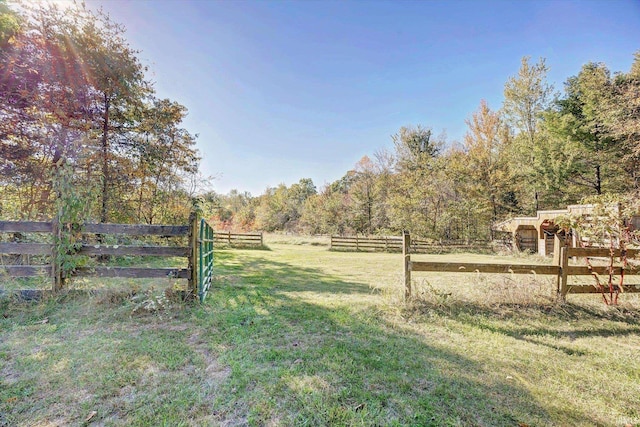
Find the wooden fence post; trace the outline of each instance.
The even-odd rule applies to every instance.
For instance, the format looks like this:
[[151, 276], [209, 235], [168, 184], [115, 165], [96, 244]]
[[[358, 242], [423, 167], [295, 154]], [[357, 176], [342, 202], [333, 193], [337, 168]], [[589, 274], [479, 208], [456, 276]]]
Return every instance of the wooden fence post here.
[[60, 264], [60, 258], [59, 254], [61, 243], [61, 229], [60, 216], [56, 215], [53, 219], [52, 224], [52, 231], [53, 243], [52, 248], [51, 261], [53, 284], [52, 290], [55, 292], [61, 290], [63, 286], [62, 267]]
[[359, 247], [358, 236], [356, 233], [356, 251], [359, 251]]
[[556, 276], [557, 282], [557, 294], [560, 295], [561, 286], [562, 270], [562, 266], [561, 259], [562, 261], [561, 251], [563, 246], [557, 233], [554, 237], [553, 261], [553, 265], [560, 267], [557, 277]]
[[263, 231], [261, 231], [260, 234], [260, 246], [262, 247], [264, 246]]
[[191, 212], [189, 219], [189, 248], [188, 267], [190, 270], [190, 276], [188, 280], [188, 287], [192, 297], [197, 297], [198, 291], [198, 248], [199, 238], [198, 233], [199, 219], [196, 212]]
[[569, 259], [568, 254], [568, 248], [565, 246], [561, 248], [560, 259], [560, 266], [559, 289], [559, 294], [562, 301], [566, 301], [566, 296], [568, 292], [567, 278], [568, 274], [568, 263]]
[[228, 244], [231, 245], [231, 233], [232, 232], [228, 231]]
[[405, 295], [405, 301], [408, 301], [411, 297], [412, 290], [411, 289], [411, 272], [410, 249], [410, 236], [409, 232], [405, 230], [403, 233], [403, 252], [404, 264], [403, 269], [404, 273]]
[[560, 266], [560, 262], [561, 258], [560, 257], [561, 247], [563, 246], [558, 235], [556, 233], [554, 236], [553, 261], [553, 264], [556, 265]]

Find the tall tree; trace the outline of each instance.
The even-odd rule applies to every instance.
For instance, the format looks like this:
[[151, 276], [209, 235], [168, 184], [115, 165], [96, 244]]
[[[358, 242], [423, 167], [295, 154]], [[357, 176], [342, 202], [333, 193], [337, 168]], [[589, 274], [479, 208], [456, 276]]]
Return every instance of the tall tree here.
[[99, 136], [99, 154], [102, 182], [100, 220], [104, 222], [108, 221], [110, 209], [115, 209], [109, 202], [110, 194], [118, 177], [111, 174], [111, 170], [118, 158], [117, 153], [120, 146], [126, 146], [132, 142], [125, 136], [139, 118], [138, 114], [142, 111], [144, 99], [150, 94], [150, 87], [144, 76], [145, 69], [138, 60], [136, 51], [130, 47], [125, 37], [125, 31], [122, 26], [114, 22], [104, 12], [91, 13], [82, 5], [72, 9], [71, 19], [75, 21], [68, 36], [73, 42], [80, 58], [82, 58], [82, 67], [91, 79], [90, 93], [92, 97], [92, 112], [100, 126], [94, 129]]
[[140, 124], [135, 128], [137, 135], [131, 138], [136, 159], [137, 167], [131, 171], [138, 185], [137, 215], [139, 219], [151, 224], [155, 222], [157, 214], [167, 211], [166, 207], [170, 200], [169, 194], [183, 186], [183, 174], [196, 173], [199, 161], [199, 156], [194, 148], [195, 142], [195, 137], [179, 126], [188, 112], [184, 106], [166, 99], [153, 99], [142, 112]]
[[376, 176], [373, 162], [366, 156], [365, 156], [356, 163], [354, 171], [355, 173], [355, 178], [349, 192], [351, 196], [352, 204], [352, 219], [356, 232], [369, 235], [373, 233], [374, 219], [374, 214], [376, 206], [377, 193], [377, 189], [375, 185], [376, 180]]
[[512, 180], [507, 153], [509, 141], [509, 135], [499, 113], [491, 111], [486, 101], [482, 100], [478, 110], [466, 121], [469, 129], [464, 139], [467, 158], [467, 182], [469, 194], [476, 202], [477, 214], [489, 213], [488, 225], [492, 224], [504, 213], [509, 211], [512, 206], [505, 205], [505, 201], [509, 200]]
[[[170, 212], [184, 211], [178, 204], [188, 199], [185, 178], [196, 174], [199, 159], [194, 148], [195, 137], [179, 126], [186, 113], [184, 106], [167, 100], [156, 100], [144, 76], [145, 70], [124, 37], [124, 29], [101, 12], [90, 12], [80, 2], [61, 11], [54, 3], [22, 3], [19, 9], [13, 10], [0, 0], [0, 157], [0, 187], [3, 205], [11, 204], [12, 216], [29, 217], [52, 214], [51, 171], [63, 163], [72, 168], [76, 182], [83, 182], [86, 188], [100, 187], [93, 216], [103, 221], [111, 219], [130, 220], [136, 218], [133, 195], [143, 195], [146, 203], [157, 202], [157, 208], [143, 209], [147, 221], [154, 221], [159, 211], [165, 219], [176, 215]], [[137, 209], [139, 219], [143, 210]]]
[[68, 40], [60, 34], [68, 23], [57, 7], [40, 5], [37, 10], [28, 10], [31, 15], [20, 15], [16, 12], [2, 12], [2, 22], [18, 22], [20, 26], [8, 25], [13, 29], [9, 38], [4, 40], [0, 55], [0, 113], [2, 117], [0, 124], [0, 153], [6, 161], [1, 170], [2, 177], [18, 197], [21, 211], [28, 216], [45, 213], [51, 205], [50, 197], [51, 191], [50, 172], [62, 157], [77, 159], [82, 148], [78, 141], [82, 133], [81, 123], [86, 109], [85, 80], [79, 63]]
[[578, 75], [569, 78], [565, 84], [565, 96], [557, 101], [557, 108], [550, 116], [549, 123], [553, 122], [558, 126], [550, 129], [553, 136], [559, 139], [568, 141], [580, 154], [573, 159], [569, 181], [583, 190], [583, 195], [598, 195], [608, 192], [623, 190], [625, 174], [621, 167], [621, 160], [624, 155], [621, 151], [622, 146], [619, 141], [607, 128], [606, 106], [612, 104], [613, 92], [613, 82], [608, 68], [603, 63], [589, 63], [584, 65]]
[[397, 162], [399, 167], [405, 169], [419, 169], [423, 164], [428, 162], [442, 152], [443, 142], [443, 138], [435, 139], [432, 129], [418, 125], [415, 127], [401, 127], [398, 133], [392, 135], [392, 140], [395, 146]]
[[640, 50], [635, 55], [634, 61], [629, 72], [616, 75], [613, 86], [613, 96], [609, 99], [613, 102], [606, 106], [605, 118], [606, 126], [613, 137], [619, 140], [624, 146], [625, 155], [623, 159], [630, 186], [636, 190], [640, 189]]
[[419, 126], [410, 128], [404, 127], [392, 137], [396, 150], [396, 173], [392, 182], [393, 192], [389, 199], [389, 215], [391, 219], [391, 227], [397, 230], [407, 229], [418, 235], [426, 237], [436, 235], [442, 219], [441, 216], [444, 211], [446, 197], [444, 192], [445, 184], [444, 166], [439, 159], [444, 143], [444, 137], [433, 138], [431, 129]]
[[[540, 131], [542, 114], [550, 105], [553, 90], [553, 86], [547, 83], [546, 79], [548, 68], [543, 57], [535, 64], [531, 63], [530, 57], [522, 57], [521, 66], [516, 76], [510, 77], [505, 85], [504, 94], [503, 112], [506, 122], [517, 132], [513, 147], [514, 159], [514, 170], [518, 172], [519, 177], [517, 181], [524, 184], [523, 192], [533, 198], [530, 211], [537, 211], [540, 207], [540, 189], [538, 185], [537, 166], [546, 160], [535, 156], [537, 146], [540, 142]], [[527, 199], [524, 195], [521, 199]]]

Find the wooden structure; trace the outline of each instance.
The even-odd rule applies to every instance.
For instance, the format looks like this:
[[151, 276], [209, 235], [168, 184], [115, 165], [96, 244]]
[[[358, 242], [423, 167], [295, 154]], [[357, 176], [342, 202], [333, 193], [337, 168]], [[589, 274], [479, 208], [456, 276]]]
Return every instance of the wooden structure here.
[[[569, 265], [570, 258], [599, 257], [611, 257], [611, 249], [595, 248], [576, 248], [565, 246], [560, 238], [554, 239], [554, 260], [553, 265], [530, 264], [492, 264], [437, 262], [421, 262], [411, 261], [410, 248], [411, 237], [406, 231], [403, 236], [403, 266], [405, 289], [405, 298], [410, 298], [412, 293], [411, 286], [411, 278], [412, 272], [482, 273], [554, 275], [557, 279], [557, 294], [564, 300], [569, 293], [602, 293], [603, 289], [599, 288], [594, 282], [576, 285], [569, 285], [568, 276], [609, 276], [609, 266]], [[625, 276], [630, 275], [640, 275], [640, 266], [628, 265], [624, 272]], [[623, 284], [623, 292], [640, 292], [640, 284]], [[626, 255], [628, 259], [637, 259], [640, 255], [640, 249], [628, 249]], [[613, 267], [612, 275], [620, 277], [621, 267]], [[620, 257], [620, 250], [615, 250], [613, 256]], [[605, 293], [610, 292], [607, 286]], [[613, 288], [617, 289], [617, 281]]]
[[[559, 210], [545, 210], [537, 211], [536, 216], [528, 217], [517, 217], [497, 223], [493, 227], [494, 230], [512, 233], [514, 245], [518, 250], [527, 251], [545, 256], [550, 256], [554, 254], [554, 239], [557, 236], [563, 239], [564, 235], [554, 221], [560, 216], [578, 216], [582, 215], [587, 216], [592, 214], [594, 210], [595, 205], [569, 205], [567, 209]], [[632, 225], [636, 228], [640, 228], [640, 216], [636, 216], [632, 218]], [[575, 241], [570, 241], [568, 246], [577, 246]], [[613, 208], [618, 209], [617, 205]]]

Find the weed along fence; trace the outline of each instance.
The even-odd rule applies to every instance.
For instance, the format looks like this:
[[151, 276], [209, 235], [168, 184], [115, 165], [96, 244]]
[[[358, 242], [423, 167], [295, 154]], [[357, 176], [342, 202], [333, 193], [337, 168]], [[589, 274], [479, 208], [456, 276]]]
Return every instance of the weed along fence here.
[[[403, 238], [398, 236], [363, 237], [365, 236], [331, 236], [330, 245], [330, 250], [357, 251], [372, 251], [401, 252], [403, 249]], [[447, 251], [454, 250], [476, 250], [481, 249], [486, 250], [491, 248], [490, 243], [486, 241], [468, 242], [460, 240], [438, 241], [433, 241], [414, 239], [410, 243], [412, 253], [426, 253]]]
[[[204, 220], [198, 221], [193, 215], [188, 225], [98, 224], [85, 224], [79, 225], [61, 224], [56, 221], [44, 222], [0, 221], [0, 234], [13, 233], [13, 241], [0, 243], [0, 255], [3, 261], [0, 267], [0, 278], [4, 275], [11, 278], [26, 277], [49, 277], [52, 281], [52, 291], [63, 290], [67, 281], [73, 277], [132, 278], [164, 278], [187, 279], [188, 293], [197, 294], [203, 300], [211, 280], [213, 261], [213, 231]], [[185, 258], [187, 266], [183, 268], [157, 267], [126, 267], [103, 265], [97, 262], [101, 258], [111, 256], [142, 257], [174, 257]], [[155, 243], [159, 240], [170, 239], [186, 241], [187, 245], [151, 245], [144, 243], [140, 245], [93, 243], [97, 235], [100, 242], [111, 242], [123, 238], [127, 240], [151, 236]], [[24, 233], [38, 233], [46, 235], [36, 240], [48, 240], [48, 243], [20, 242]], [[72, 245], [64, 244], [63, 230], [72, 230], [73, 235], [80, 236], [77, 243]], [[90, 257], [96, 265], [76, 266], [79, 257]]]
[[[640, 283], [619, 285], [621, 274], [625, 277], [632, 275], [640, 276], [640, 270], [638, 266], [627, 265], [624, 269], [620, 266], [594, 266], [585, 264], [581, 265], [569, 265], [569, 261], [573, 258], [618, 258], [622, 255], [620, 250], [614, 250], [599, 248], [573, 248], [562, 246], [556, 237], [554, 253], [559, 255], [554, 257], [553, 265], [533, 264], [490, 264], [411, 261], [411, 241], [410, 234], [406, 232], [402, 236], [403, 244], [405, 298], [410, 299], [412, 295], [412, 272], [482, 273], [554, 275], [557, 279], [557, 294], [564, 299], [570, 293], [576, 294], [581, 293], [606, 294], [610, 292], [609, 281], [610, 274], [617, 279], [613, 281], [611, 290], [615, 292], [640, 292]], [[568, 280], [569, 276], [591, 276], [595, 279], [591, 283], [569, 284]], [[626, 259], [637, 259], [640, 254], [640, 249], [628, 249], [626, 255]], [[600, 286], [596, 280], [600, 281]]]
[[264, 246], [263, 233], [235, 233], [224, 231], [213, 231], [213, 237], [217, 245], [218, 244], [243, 247], [248, 246], [255, 246], [260, 247]]

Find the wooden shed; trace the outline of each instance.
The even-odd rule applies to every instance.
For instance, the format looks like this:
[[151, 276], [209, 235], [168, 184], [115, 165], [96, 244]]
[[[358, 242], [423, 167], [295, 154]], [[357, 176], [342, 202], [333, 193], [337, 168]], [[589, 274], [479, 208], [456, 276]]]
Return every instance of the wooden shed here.
[[[569, 205], [567, 209], [557, 210], [546, 210], [538, 211], [536, 216], [526, 217], [517, 217], [497, 223], [493, 227], [494, 230], [512, 233], [514, 243], [517, 249], [523, 251], [528, 251], [539, 254], [543, 256], [549, 256], [553, 255], [554, 239], [556, 235], [564, 239], [564, 233], [554, 222], [559, 216], [576, 215], [589, 215], [593, 213], [595, 205]], [[640, 229], [640, 214], [631, 219], [631, 227], [635, 229]], [[572, 241], [572, 246], [576, 243]]]

